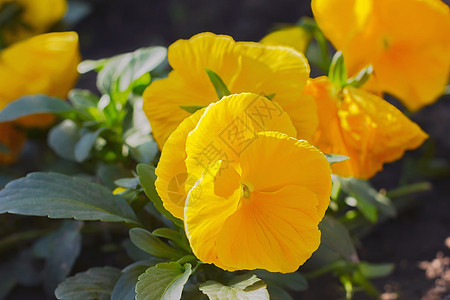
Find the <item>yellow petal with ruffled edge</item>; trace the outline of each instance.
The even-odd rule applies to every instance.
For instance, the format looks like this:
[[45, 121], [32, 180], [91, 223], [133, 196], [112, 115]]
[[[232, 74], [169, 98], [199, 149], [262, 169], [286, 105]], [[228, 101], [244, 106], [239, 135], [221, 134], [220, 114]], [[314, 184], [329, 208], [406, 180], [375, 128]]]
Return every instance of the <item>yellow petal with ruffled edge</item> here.
[[315, 18], [319, 26], [337, 49], [342, 50], [349, 75], [354, 75], [367, 65], [372, 64], [375, 73], [364, 88], [376, 92], [387, 92], [399, 98], [406, 107], [411, 110], [416, 110], [435, 101], [444, 92], [450, 73], [450, 11], [448, 6], [440, 0], [381, 0], [373, 1], [351, 0], [338, 1], [334, 0], [312, 0], [312, 6]]
[[312, 37], [306, 30], [299, 26], [291, 26], [289, 27], [283, 28], [272, 32], [266, 35], [261, 41], [262, 45], [263, 44], [275, 46], [283, 46], [290, 47], [300, 52], [304, 53]]
[[313, 144], [317, 145], [320, 150], [326, 153], [344, 155], [350, 157], [348, 161], [332, 164], [333, 173], [341, 176], [368, 179], [382, 169], [383, 164], [400, 158], [406, 150], [416, 148], [422, 144], [428, 135], [422, 131], [418, 125], [411, 121], [396, 108], [381, 98], [363, 90], [350, 87], [346, 87], [337, 95], [333, 95], [333, 89], [331, 84], [325, 76], [311, 80], [308, 84], [305, 93], [309, 94], [316, 99], [319, 117], [319, 128], [313, 140]]
[[208, 33], [201, 33], [188, 40], [179, 40], [169, 47], [168, 56], [173, 70], [166, 79], [162, 79], [151, 84], [144, 93], [144, 110], [151, 124], [156, 141], [161, 148], [170, 134], [188, 114], [179, 106], [207, 105], [218, 100], [215, 90], [206, 73], [205, 68], [209, 68], [219, 75], [231, 93], [252, 92], [266, 96], [274, 96], [274, 101], [282, 106], [294, 103], [303, 106], [303, 110], [296, 110], [292, 112], [298, 122], [294, 123], [300, 136], [305, 139], [312, 135], [317, 125], [314, 100], [302, 98], [301, 94], [309, 74], [309, 66], [304, 56], [293, 49], [282, 47], [266, 46], [258, 43], [236, 42], [230, 37]]
[[[273, 272], [293, 272], [310, 257], [320, 243], [320, 233], [318, 226], [328, 204], [331, 187], [331, 172], [327, 160], [320, 152], [305, 141], [300, 141], [281, 133], [271, 132], [260, 132], [257, 137], [240, 155], [240, 167], [236, 169], [219, 161], [209, 168], [189, 194], [185, 209], [185, 228], [191, 247], [198, 258], [204, 262], [213, 263], [222, 268], [231, 271], [235, 270], [263, 268]], [[225, 190], [229, 190], [228, 196], [218, 195]], [[277, 181], [276, 186], [267, 183], [271, 179]], [[289, 159], [278, 159], [286, 155]], [[209, 115], [207, 110], [203, 116]], [[274, 165], [268, 169], [269, 163]], [[285, 184], [279, 182], [285, 179]], [[291, 177], [298, 178], [298, 182]]]
[[188, 134], [195, 128], [205, 109], [201, 109], [184, 120], [170, 136], [164, 146], [161, 155], [158, 165], [155, 171], [157, 178], [155, 185], [157, 191], [160, 196], [164, 206], [172, 215], [183, 220], [185, 201], [187, 195], [186, 190], [186, 184], [188, 192], [192, 188], [199, 178], [187, 173], [187, 170], [184, 162], [186, 158], [185, 145]]
[[[7, 104], [22, 96], [36, 94], [45, 94], [51, 96], [62, 98], [66, 98], [68, 91], [73, 88], [78, 77], [77, 66], [81, 59], [79, 54], [78, 35], [74, 32], [59, 32], [39, 35], [17, 43], [0, 52], [0, 109], [4, 108]], [[39, 115], [22, 118], [19, 123], [28, 126], [47, 126], [52, 121], [53, 117], [49, 115]]]
[[329, 203], [329, 196], [331, 191], [330, 166], [324, 155], [313, 146], [306, 141], [293, 138], [285, 134], [277, 132], [263, 132], [258, 134], [258, 138], [241, 155], [242, 180], [250, 185], [252, 189], [259, 191], [268, 193], [277, 191], [288, 185], [297, 185], [305, 187], [316, 195], [318, 201], [317, 214], [321, 219], [324, 215]]
[[289, 117], [276, 102], [271, 101], [264, 97], [250, 93], [241, 93], [222, 98], [223, 99], [209, 106], [200, 120], [197, 126], [189, 135], [186, 142], [186, 151], [187, 155], [186, 166], [189, 174], [199, 178], [203, 172], [207, 172], [209, 166], [217, 161], [222, 160], [224, 164], [232, 165], [239, 163], [241, 153], [258, 138], [257, 132], [272, 130], [285, 133], [291, 136], [296, 136], [296, 131]]

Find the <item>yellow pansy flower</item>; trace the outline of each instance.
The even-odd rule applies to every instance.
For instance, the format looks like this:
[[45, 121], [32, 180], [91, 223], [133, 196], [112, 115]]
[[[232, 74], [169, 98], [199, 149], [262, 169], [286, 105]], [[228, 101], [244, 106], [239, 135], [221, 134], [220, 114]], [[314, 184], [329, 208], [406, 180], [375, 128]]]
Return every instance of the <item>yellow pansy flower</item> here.
[[235, 42], [230, 36], [201, 33], [188, 40], [179, 40], [170, 46], [168, 50], [168, 60], [173, 69], [167, 78], [156, 81], [147, 88], [144, 93], [144, 110], [151, 124], [155, 140], [161, 149], [169, 136], [185, 118], [191, 115], [179, 106], [206, 106], [211, 103], [218, 100], [215, 89], [204, 68], [208, 68], [219, 75], [231, 93], [251, 92], [266, 96], [273, 96], [273, 100], [278, 103], [290, 116], [301, 138], [310, 138], [317, 127], [317, 118], [314, 100], [301, 94], [309, 74], [310, 69], [306, 59], [302, 54], [287, 47], [263, 45], [259, 43], [249, 42]]
[[406, 150], [416, 148], [422, 144], [428, 135], [422, 131], [418, 125], [411, 121], [396, 108], [381, 98], [363, 90], [348, 86], [337, 92], [333, 88], [327, 77], [320, 77], [309, 81], [304, 92], [316, 99], [319, 118], [319, 127], [311, 142], [323, 152], [327, 153], [344, 155], [350, 157], [349, 160], [333, 164], [332, 169], [334, 173], [341, 176], [368, 179], [382, 169], [383, 164], [400, 158]]
[[311, 4], [315, 18], [319, 26], [337, 49], [342, 51], [345, 58], [345, 62], [350, 75], [354, 75], [370, 63], [375, 73], [364, 88], [374, 91], [381, 91], [389, 93], [400, 99], [409, 110], [417, 110], [433, 102], [443, 93], [448, 82], [450, 67], [450, 16], [449, 7], [439, 0], [313, 0]]
[[0, 0], [0, 15], [8, 17], [0, 29], [0, 33], [5, 43], [9, 44], [28, 37], [46, 32], [50, 27], [63, 18], [67, 9], [67, 0]]
[[15, 162], [21, 153], [21, 151], [25, 143], [26, 137], [24, 133], [20, 130], [16, 128], [10, 121], [6, 123], [0, 123], [0, 145], [7, 150], [6, 152], [0, 151], [0, 165], [5, 165], [10, 164]]
[[[80, 60], [78, 41], [78, 35], [74, 32], [60, 32], [39, 35], [14, 44], [0, 52], [0, 110], [4, 108], [7, 104], [22, 96], [36, 94], [44, 94], [55, 97], [66, 98], [68, 92], [75, 84], [78, 77], [77, 66]], [[54, 118], [50, 115], [40, 115], [21, 118], [20, 123], [27, 126], [48, 126]]]
[[299, 26], [292, 26], [284, 28], [272, 32], [265, 36], [261, 41], [262, 44], [277, 46], [279, 45], [284, 46], [290, 47], [300, 52], [304, 53], [306, 50], [311, 39], [311, 34], [306, 31], [306, 30]]
[[[296, 130], [288, 116], [277, 103], [252, 93], [243, 93], [226, 97], [185, 119], [169, 138], [163, 149], [160, 161], [156, 170], [158, 178], [155, 185], [165, 207], [175, 216], [184, 220], [186, 233], [194, 254], [202, 261], [230, 271], [246, 269], [264, 269], [274, 272], [293, 272], [310, 257], [320, 244], [320, 233], [318, 226], [328, 206], [331, 189], [331, 170], [324, 155], [305, 141], [295, 139]], [[190, 182], [183, 184], [180, 174], [184, 174], [185, 179], [190, 178]], [[174, 180], [178, 185], [174, 190]]]

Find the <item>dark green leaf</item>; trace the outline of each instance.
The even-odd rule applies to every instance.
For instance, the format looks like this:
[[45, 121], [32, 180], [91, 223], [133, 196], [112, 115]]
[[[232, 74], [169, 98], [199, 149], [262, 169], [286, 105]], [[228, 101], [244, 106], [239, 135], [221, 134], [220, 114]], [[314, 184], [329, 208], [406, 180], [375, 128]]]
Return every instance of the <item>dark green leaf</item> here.
[[129, 231], [130, 238], [133, 243], [139, 248], [144, 251], [156, 257], [171, 259], [177, 259], [184, 256], [185, 253], [172, 247], [167, 244], [163, 242], [157, 237], [148, 231], [144, 229], [140, 228], [134, 228]]
[[327, 248], [341, 257], [354, 262], [358, 262], [359, 260], [354, 246], [353, 241], [347, 229], [337, 220], [330, 216], [325, 216], [321, 223], [320, 222], [319, 227], [322, 233], [322, 238], [321, 247]]
[[330, 164], [330, 165], [334, 163], [345, 161], [349, 159], [349, 157], [343, 155], [329, 154], [324, 153], [324, 154], [326, 158]]
[[171, 240], [181, 248], [187, 251], [187, 252], [191, 252], [191, 250], [188, 242], [185, 235], [175, 230], [168, 228], [158, 228], [153, 231], [152, 234], [158, 237], [162, 237]]
[[295, 291], [302, 291], [308, 289], [308, 283], [304, 277], [299, 273], [297, 272], [284, 274], [280, 273], [275, 273], [264, 270], [257, 270], [253, 272], [253, 273], [260, 278], [267, 284], [270, 286], [271, 284], [279, 286], [283, 288]]
[[139, 184], [139, 179], [134, 177], [132, 178], [121, 178], [114, 181], [115, 184], [120, 187], [128, 188], [132, 189], [136, 189]]
[[96, 176], [99, 178], [102, 185], [107, 187], [108, 189], [112, 190], [116, 189], [115, 180], [126, 177], [130, 177], [133, 175], [131, 171], [121, 166], [117, 165], [108, 164], [100, 163], [100, 166], [98, 167]]
[[57, 285], [63, 281], [70, 272], [81, 250], [81, 237], [80, 230], [82, 226], [82, 222], [66, 221], [60, 229], [52, 234], [38, 240], [34, 247], [34, 251], [36, 252], [46, 259], [43, 275], [45, 289], [48, 294], [52, 295]]
[[121, 275], [120, 269], [107, 266], [105, 267], [100, 267], [92, 268], [84, 272], [76, 274], [75, 276], [67, 278], [64, 282], [59, 285], [55, 291], [55, 295], [57, 299], [72, 300], [84, 300], [88, 299], [105, 300], [109, 300], [115, 285]]
[[266, 286], [262, 280], [253, 275], [249, 278], [248, 276], [236, 277], [228, 286], [214, 281], [208, 281], [200, 285], [200, 289], [204, 294], [208, 295], [209, 299], [229, 299], [252, 300], [257, 299], [259, 300], [270, 299]]
[[199, 110], [203, 109], [203, 108], [207, 106], [197, 106], [193, 105], [195, 106], [178, 106], [182, 109], [192, 114]]
[[152, 266], [145, 262], [138, 262], [131, 265], [124, 269], [121, 276], [115, 285], [112, 293], [111, 300], [134, 300], [136, 296], [135, 288], [137, 281], [138, 283], [138, 278], [141, 274], [145, 273], [146, 269]]
[[205, 68], [206, 73], [207, 71], [208, 76], [216, 91], [218, 98], [219, 99], [220, 99], [224, 96], [230, 95], [231, 93], [219, 75], [212, 70], [208, 68]]
[[74, 150], [75, 146], [78, 142], [80, 138], [80, 134], [77, 125], [73, 121], [69, 120], [65, 120], [51, 129], [48, 136], [48, 144], [53, 151], [61, 157], [68, 160], [72, 161], [76, 161]]
[[76, 161], [78, 162], [82, 162], [88, 158], [91, 150], [95, 144], [96, 141], [99, 136], [106, 128], [100, 128], [93, 132], [89, 131], [83, 134], [76, 144], [74, 149], [74, 153]]
[[136, 225], [139, 224], [133, 211], [126, 201], [119, 196], [113, 194], [103, 186], [78, 178], [55, 173], [43, 173], [38, 172], [28, 174], [26, 177], [15, 180], [7, 184], [5, 188], [0, 191], [0, 213], [6, 212], [26, 215], [47, 216], [51, 218], [74, 218], [80, 220], [98, 220], [116, 222], [125, 222]]
[[0, 111], [0, 122], [6, 122], [13, 121], [19, 118], [30, 115], [44, 113], [60, 113], [73, 111], [73, 108], [66, 102], [61, 99], [52, 97], [45, 95], [35, 95], [31, 96], [26, 96], [19, 98], [19, 99], [9, 103], [4, 109]]
[[148, 268], [145, 273], [139, 276], [137, 285], [136, 286], [136, 294], [137, 292], [136, 300], [174, 300], [181, 299], [183, 288], [192, 272], [190, 263], [183, 266], [174, 262], [170, 262], [168, 263], [161, 263], [153, 267]]
[[183, 227], [183, 223], [180, 219], [176, 218], [169, 213], [164, 207], [160, 198], [156, 190], [154, 182], [157, 178], [155, 174], [155, 168], [152, 166], [144, 164], [139, 164], [137, 167], [137, 171], [141, 185], [144, 189], [146, 195], [153, 203], [159, 212], [169, 219], [175, 224], [180, 227]]
[[346, 85], [347, 81], [347, 73], [346, 68], [344, 63], [344, 59], [341, 51], [337, 51], [333, 57], [332, 60], [330, 67], [328, 76], [331, 82], [335, 87], [340, 88], [344, 87]]
[[339, 179], [342, 185], [342, 188], [347, 194], [356, 199], [357, 203], [357, 208], [361, 210], [362, 213], [372, 221], [377, 221], [371, 218], [371, 216], [366, 214], [363, 210], [372, 209], [369, 207], [374, 207], [384, 214], [390, 217], [396, 217], [396, 212], [395, 208], [389, 198], [384, 195], [379, 193], [366, 181], [358, 179], [352, 178], [340, 178]]

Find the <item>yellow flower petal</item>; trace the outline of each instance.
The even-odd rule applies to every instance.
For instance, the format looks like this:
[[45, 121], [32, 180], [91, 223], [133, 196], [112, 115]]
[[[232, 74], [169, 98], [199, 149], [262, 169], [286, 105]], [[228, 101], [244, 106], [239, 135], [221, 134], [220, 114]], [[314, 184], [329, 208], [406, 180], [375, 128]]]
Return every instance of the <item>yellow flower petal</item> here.
[[187, 195], [186, 190], [189, 191], [199, 178], [187, 173], [187, 170], [184, 162], [186, 158], [186, 153], [184, 150], [187, 136], [196, 126], [205, 109], [196, 112], [189, 117], [185, 119], [171, 135], [165, 144], [157, 167], [155, 171], [157, 178], [155, 182], [156, 189], [162, 200], [164, 207], [174, 216], [183, 220], [185, 201]]
[[[331, 171], [324, 155], [305, 141], [300, 141], [281, 133], [271, 132], [261, 132], [255, 140], [240, 154], [240, 161], [234, 165], [228, 165], [223, 161], [218, 161], [205, 170], [201, 178], [190, 192], [185, 207], [185, 230], [195, 255], [204, 262], [213, 263], [219, 267], [231, 271], [236, 270], [261, 268], [276, 272], [293, 272], [310, 257], [320, 243], [320, 233], [318, 225], [327, 207], [331, 190]], [[210, 114], [206, 109], [202, 119]], [[271, 185], [269, 181], [276, 181]]]
[[241, 93], [222, 98], [222, 100], [209, 106], [205, 112], [197, 126], [189, 135], [186, 142], [186, 151], [187, 155], [186, 164], [188, 172], [198, 178], [199, 178], [208, 166], [219, 160], [229, 164], [234, 164], [239, 162], [239, 157], [248, 146], [252, 144], [257, 137], [257, 133], [263, 131], [271, 130], [283, 132], [292, 136], [296, 136], [296, 131], [288, 116], [277, 103], [255, 94], [247, 93]]
[[218, 100], [215, 90], [206, 73], [205, 68], [209, 68], [218, 74], [232, 93], [252, 92], [265, 96], [274, 96], [273, 100], [283, 107], [292, 107], [293, 102], [303, 106], [304, 110], [295, 110], [295, 124], [300, 138], [310, 138], [317, 127], [317, 119], [316, 114], [311, 112], [315, 111], [314, 101], [308, 98], [302, 97], [301, 93], [309, 75], [309, 66], [304, 56], [291, 48], [268, 46], [256, 43], [242, 42], [236, 43], [231, 37], [215, 35], [211, 33], [201, 33], [188, 40], [179, 40], [169, 47], [168, 58], [173, 69], [168, 78], [155, 82], [148, 87], [143, 95], [144, 101], [144, 110], [152, 126], [154, 137], [161, 148], [166, 139], [187, 114], [180, 106], [206, 105]]
[[[80, 56], [78, 46], [78, 35], [74, 32], [62, 32], [39, 35], [15, 44], [0, 52], [0, 109], [3, 109], [9, 102], [13, 101], [22, 96], [34, 94], [45, 94], [56, 97], [65, 98], [69, 90], [74, 86], [78, 76], [76, 68], [80, 60]], [[52, 118], [43, 115], [22, 118], [21, 124], [28, 126], [44, 126], [48, 125]]]
[[317, 200], [314, 194], [306, 188], [301, 186], [287, 186], [273, 193], [254, 192], [250, 198], [244, 200], [238, 210], [224, 222], [216, 238], [219, 262], [217, 266], [232, 271], [238, 269], [265, 269], [269, 271], [286, 273], [296, 271], [300, 265], [304, 263], [318, 247], [320, 243], [320, 232], [318, 228], [319, 218], [316, 213]]
[[382, 99], [363, 90], [347, 87], [334, 97], [332, 93], [332, 85], [325, 76], [310, 81], [305, 92], [316, 99], [319, 117], [319, 128], [313, 140], [313, 144], [317, 145], [320, 150], [327, 153], [349, 156], [349, 160], [331, 165], [335, 174], [347, 177], [351, 176], [366, 179], [371, 177], [381, 170], [384, 163], [390, 162], [400, 158], [406, 150], [418, 148], [428, 136], [416, 124], [411, 121], [392, 105]]
[[17, 3], [23, 9], [22, 13], [18, 16], [21, 22], [27, 25], [27, 27], [23, 26], [19, 26], [12, 28], [5, 28], [2, 32], [3, 37], [7, 43], [12, 43], [22, 39], [46, 32], [53, 25], [64, 17], [67, 9], [67, 0], [13, 0], [15, 1], [7, 0], [0, 0], [0, 7], [7, 3]]
[[[212, 173], [205, 173], [190, 192], [186, 200], [186, 205], [184, 213], [185, 227], [186, 234], [189, 240], [193, 252], [197, 258], [206, 263], [213, 263], [217, 265], [221, 265], [217, 256], [216, 241], [218, 232], [221, 230], [226, 219], [236, 211], [241, 194], [240, 189], [233, 189], [240, 181], [234, 183], [230, 182], [226, 183], [220, 181], [226, 185], [220, 187], [221, 190], [229, 188], [232, 194], [228, 197], [224, 197], [217, 195], [215, 191], [217, 188], [215, 180], [222, 167], [222, 162], [217, 162], [210, 168]], [[228, 172], [233, 172], [232, 167], [227, 167]], [[232, 176], [235, 180], [239, 178], [238, 176]]]
[[20, 155], [26, 140], [26, 137], [22, 130], [16, 129], [12, 123], [6, 122], [8, 123], [0, 123], [0, 144], [8, 149], [8, 153], [2, 153], [0, 150], [0, 165], [5, 165], [10, 164], [15, 162]]
[[300, 52], [304, 53], [311, 39], [311, 36], [306, 30], [299, 26], [290, 26], [292, 27], [283, 28], [270, 33], [264, 37], [261, 41], [262, 44], [270, 45], [275, 46], [283, 46], [290, 47]]
[[318, 201], [317, 214], [321, 219], [324, 215], [329, 203], [329, 197], [331, 190], [331, 181], [330, 177], [331, 171], [329, 164], [322, 153], [305, 141], [292, 138], [285, 134], [274, 132], [261, 132], [255, 140], [241, 155], [242, 181], [251, 185], [252, 189], [264, 192], [275, 192], [287, 185], [297, 185], [305, 187], [316, 195]]
[[335, 47], [343, 52], [347, 69], [350, 75], [354, 75], [367, 65], [373, 64], [374, 75], [365, 88], [375, 92], [387, 92], [397, 97], [411, 110], [416, 110], [435, 101], [443, 92], [448, 82], [450, 71], [450, 16], [449, 6], [439, 0], [379, 0], [375, 1], [353, 0], [312, 0], [312, 6], [315, 18], [319, 26]]

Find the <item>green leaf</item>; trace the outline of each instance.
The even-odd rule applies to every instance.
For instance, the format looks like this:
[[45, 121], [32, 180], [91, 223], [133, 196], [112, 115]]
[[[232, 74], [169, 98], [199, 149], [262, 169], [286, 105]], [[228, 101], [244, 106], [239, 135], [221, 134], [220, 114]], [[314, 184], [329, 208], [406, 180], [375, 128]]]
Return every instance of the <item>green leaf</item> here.
[[152, 266], [146, 261], [139, 261], [129, 266], [122, 270], [122, 274], [121, 276], [115, 285], [112, 293], [111, 300], [134, 300], [136, 296], [135, 287], [138, 281], [138, 277], [145, 272], [148, 267]]
[[189, 113], [193, 114], [194, 113], [199, 110], [203, 109], [203, 108], [207, 106], [203, 106], [197, 105], [199, 106], [193, 105], [195, 106], [178, 106]]
[[199, 289], [205, 294], [212, 300], [228, 299], [247, 300], [254, 300], [256, 299], [261, 300], [270, 299], [265, 283], [254, 275], [249, 278], [248, 276], [243, 276], [237, 277], [230, 282], [230, 285], [227, 286], [215, 281], [208, 281], [200, 285]]
[[344, 63], [344, 59], [341, 51], [337, 51], [334, 56], [333, 56], [328, 75], [330, 81], [335, 87], [340, 88], [344, 87], [347, 83], [347, 73], [346, 68]]
[[172, 241], [181, 248], [187, 251], [187, 252], [191, 252], [191, 250], [188, 242], [185, 235], [175, 230], [168, 228], [157, 228], [159, 229], [155, 229], [152, 233], [154, 236], [161, 237], [168, 239]]
[[136, 189], [139, 184], [139, 179], [134, 177], [132, 178], [121, 178], [114, 181], [114, 184], [120, 187], [128, 188], [132, 189]]
[[166, 58], [167, 51], [166, 47], [154, 46], [153, 47], [143, 48], [137, 50], [133, 52], [123, 54], [115, 56], [109, 59], [99, 73], [97, 79], [97, 88], [103, 93], [107, 93], [111, 94], [125, 92], [132, 89], [132, 83], [136, 81], [139, 85], [138, 79], [145, 74], [153, 70], [163, 62]]
[[395, 265], [391, 263], [387, 263], [375, 264], [365, 262], [361, 262], [358, 264], [358, 268], [364, 277], [369, 278], [377, 278], [384, 277], [392, 273], [395, 267]]
[[180, 227], [184, 227], [182, 220], [176, 218], [169, 212], [164, 208], [162, 201], [156, 191], [155, 185], [154, 183], [156, 179], [155, 171], [155, 167], [145, 164], [139, 164], [137, 167], [137, 171], [139, 178], [140, 183], [144, 190], [147, 196], [153, 203], [157, 210], [176, 225]]
[[30, 173], [25, 177], [13, 181], [7, 184], [5, 188], [0, 191], [0, 213], [10, 213], [26, 215], [47, 216], [50, 218], [74, 218], [80, 220], [98, 220], [114, 222], [126, 222], [135, 225], [140, 225], [133, 211], [126, 201], [119, 196], [112, 194], [109, 190], [102, 186], [77, 177], [72, 177], [55, 173], [47, 173], [37, 172], [35, 173]]
[[348, 160], [350, 158], [348, 157], [343, 155], [329, 154], [324, 153], [324, 154], [330, 165], [336, 163]]
[[319, 225], [322, 235], [322, 241], [320, 246], [328, 249], [335, 253], [339, 256], [353, 262], [357, 262], [359, 261], [353, 241], [346, 227], [334, 218], [330, 216], [325, 216], [322, 221]]
[[153, 267], [148, 268], [145, 273], [139, 276], [136, 286], [136, 294], [137, 292], [136, 300], [176, 300], [181, 298], [183, 288], [192, 272], [190, 263], [183, 266], [174, 262], [170, 262], [168, 263], [161, 263]]
[[48, 96], [44, 95], [34, 95], [32, 96], [26, 96], [19, 98], [19, 99], [9, 103], [4, 109], [0, 111], [0, 122], [6, 122], [13, 121], [25, 116], [44, 113], [61, 113], [73, 111], [73, 108], [66, 102], [61, 99]]
[[51, 149], [59, 156], [65, 159], [72, 161], [76, 161], [74, 149], [80, 138], [80, 134], [77, 125], [73, 121], [69, 120], [65, 120], [54, 127], [50, 130], [47, 140], [47, 142]]
[[66, 221], [60, 229], [49, 235], [42, 238], [36, 242], [33, 248], [34, 252], [40, 256], [46, 259], [42, 276], [44, 279], [44, 285], [46, 292], [50, 295], [52, 295], [57, 285], [63, 281], [70, 272], [81, 250], [81, 235], [80, 230], [82, 226], [82, 222]]
[[140, 228], [134, 228], [129, 231], [130, 238], [133, 243], [139, 248], [144, 251], [156, 257], [171, 259], [177, 259], [184, 256], [185, 254], [184, 252], [176, 249], [163, 242], [157, 237], [148, 231], [144, 229]]
[[81, 137], [76, 144], [74, 150], [74, 155], [77, 162], [82, 162], [88, 158], [89, 158], [90, 152], [93, 147], [99, 136], [106, 128], [100, 128], [93, 132], [89, 131], [88, 131], [81, 136]]
[[205, 68], [205, 72], [206, 71], [208, 76], [216, 91], [218, 98], [219, 99], [220, 99], [224, 96], [230, 95], [231, 93], [219, 75], [212, 70], [208, 68]]
[[373, 73], [373, 69], [372, 65], [369, 65], [361, 70], [357, 75], [353, 77], [348, 79], [346, 85], [350, 85], [354, 87], [359, 88], [363, 86], [369, 79], [372, 73]]
[[271, 272], [264, 270], [257, 270], [253, 272], [253, 273], [264, 281], [267, 285], [276, 285], [281, 287], [287, 289], [295, 291], [300, 291], [307, 290], [308, 286], [308, 282], [301, 274], [297, 272], [284, 274]]
[[373, 219], [373, 217], [368, 210], [376, 208], [380, 212], [387, 216], [392, 217], [396, 217], [396, 212], [395, 208], [389, 198], [382, 194], [378, 192], [366, 181], [358, 179], [352, 178], [346, 178], [338, 177], [342, 184], [342, 188], [347, 194], [356, 199], [357, 203], [357, 207], [367, 218], [373, 222], [375, 222], [377, 218]]
[[77, 69], [80, 74], [84, 74], [86, 73], [94, 70], [99, 71], [103, 68], [106, 63], [107, 63], [108, 59], [104, 58], [106, 59], [92, 60], [87, 60], [83, 61], [78, 65]]
[[94, 94], [88, 90], [78, 89], [73, 89], [69, 92], [68, 96], [69, 100], [75, 108], [86, 109], [84, 108], [93, 107], [97, 107], [98, 101], [99, 103], [99, 98]]
[[73, 0], [71, 0], [67, 2], [68, 6], [66, 13], [61, 21], [65, 26], [64, 25], [65, 30], [71, 29], [71, 27], [76, 25], [78, 23], [84, 18], [91, 13], [92, 9], [92, 5], [90, 3], [79, 1]]
[[119, 269], [107, 266], [105, 267], [100, 267], [92, 268], [84, 272], [76, 274], [75, 276], [67, 278], [64, 282], [59, 285], [55, 291], [55, 295], [57, 299], [78, 300], [92, 299], [101, 300], [109, 300], [111, 296], [114, 286], [120, 277], [122, 272]]

